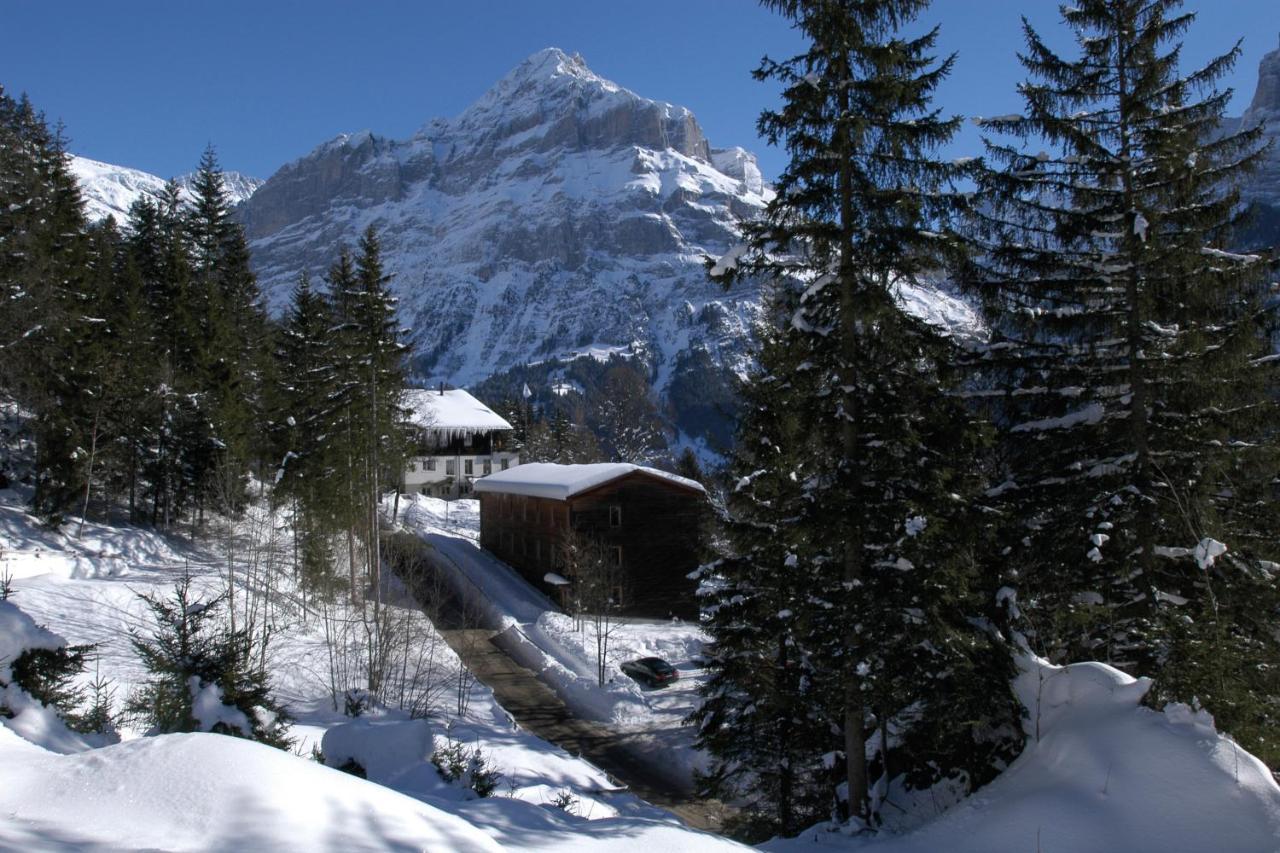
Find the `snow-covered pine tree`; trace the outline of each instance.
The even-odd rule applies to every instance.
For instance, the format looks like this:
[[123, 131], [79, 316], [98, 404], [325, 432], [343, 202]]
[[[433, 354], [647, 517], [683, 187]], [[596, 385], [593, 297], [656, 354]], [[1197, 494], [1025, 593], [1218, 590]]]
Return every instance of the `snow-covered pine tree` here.
[[148, 672], [147, 680], [130, 695], [125, 710], [150, 725], [154, 733], [206, 731], [242, 737], [287, 750], [291, 744], [287, 734], [291, 719], [284, 707], [274, 698], [264, 665], [265, 651], [254, 645], [254, 636], [246, 630], [233, 630], [219, 624], [226, 595], [200, 599], [188, 576], [178, 580], [170, 597], [139, 593], [155, 625], [149, 634], [131, 632], [131, 645]]
[[211, 147], [205, 150], [191, 185], [194, 200], [183, 217], [191, 249], [192, 273], [187, 294], [195, 313], [197, 382], [202, 391], [213, 427], [211, 465], [200, 485], [200, 499], [215, 495], [226, 511], [239, 508], [242, 498], [240, 482], [256, 452], [264, 449], [258, 438], [262, 412], [260, 380], [266, 357], [266, 324], [256, 280], [250, 268], [247, 244], [242, 227], [231, 215], [229, 196], [215, 153]]
[[368, 524], [366, 546], [369, 563], [369, 576], [377, 586], [381, 565], [378, 530], [378, 507], [381, 494], [386, 489], [398, 490], [408, 453], [407, 412], [404, 405], [407, 346], [402, 343], [396, 310], [397, 301], [388, 288], [392, 277], [383, 270], [380, 244], [375, 229], [370, 225], [360, 239], [356, 261], [356, 281], [358, 296], [352, 316], [354, 340], [359, 357], [358, 371], [362, 389], [356, 398], [368, 425], [363, 452], [365, 463], [364, 513]]
[[328, 444], [333, 440], [336, 367], [330, 332], [333, 322], [330, 306], [322, 293], [316, 291], [304, 271], [293, 289], [290, 306], [277, 337], [276, 361], [269, 399], [268, 414], [277, 498], [293, 502], [295, 555], [304, 592], [333, 593], [336, 579], [332, 573], [331, 544], [333, 503], [329, 490], [337, 481], [329, 475], [333, 461]]
[[14, 100], [0, 88], [0, 227], [0, 298], [5, 306], [0, 319], [0, 393], [8, 394], [32, 414], [31, 428], [36, 441], [37, 473], [33, 502], [36, 513], [55, 523], [73, 506], [83, 484], [79, 456], [83, 435], [70, 407], [78, 390], [71, 370], [74, 366], [68, 321], [76, 318], [86, 270], [85, 221], [78, 189], [68, 167], [61, 133], [50, 129], [26, 97]]
[[[1007, 472], [999, 492], [1008, 518], [1006, 559], [1020, 571], [1021, 607], [1037, 647], [1056, 659], [1098, 658], [1157, 679], [1153, 700], [1200, 698], [1227, 727], [1263, 755], [1262, 726], [1273, 720], [1280, 650], [1272, 624], [1278, 598], [1272, 564], [1262, 561], [1275, 552], [1272, 484], [1276, 473], [1269, 350], [1262, 326], [1264, 292], [1259, 259], [1225, 251], [1240, 211], [1235, 187], [1259, 155], [1258, 129], [1224, 135], [1218, 130], [1230, 93], [1213, 88], [1238, 57], [1239, 46], [1188, 74], [1180, 71], [1180, 39], [1194, 21], [1177, 0], [1084, 0], [1061, 11], [1077, 42], [1074, 57], [1061, 57], [1025, 22], [1025, 115], [986, 120], [986, 127], [1014, 138], [987, 144], [996, 166], [983, 175], [987, 201], [975, 210], [981, 244], [974, 280], [986, 295], [995, 336], [982, 361], [993, 371]], [[1035, 138], [1049, 150], [1025, 146]]]
[[[821, 391], [817, 371], [802, 369], [805, 346], [784, 331], [792, 311], [775, 309], [758, 330], [758, 368], [740, 388], [741, 414], [728, 472], [729, 487], [717, 527], [715, 559], [701, 569], [700, 594], [705, 627], [714, 639], [705, 652], [709, 677], [701, 687], [703, 701], [689, 718], [697, 727], [697, 745], [712, 756], [711, 767], [698, 779], [702, 794], [738, 804], [741, 812], [733, 833], [749, 842], [793, 834], [829, 815], [834, 804], [832, 770], [822, 759], [839, 748], [832, 736], [828, 693], [839, 690], [838, 676], [816, 670], [806, 647], [805, 617], [811, 607], [808, 566], [827, 557], [807, 542], [814, 515], [820, 511], [807, 485], [822, 474], [826, 445], [815, 437], [794, 403]], [[779, 292], [766, 303], [777, 309]]]
[[193, 301], [186, 298], [192, 270], [177, 185], [169, 184], [159, 202], [141, 199], [130, 208], [125, 240], [125, 274], [138, 279], [127, 286], [141, 290], [145, 319], [153, 327], [149, 351], [140, 348], [134, 358], [155, 366], [149, 377], [139, 378], [146, 393], [136, 408], [139, 420], [132, 440], [138, 445], [139, 493], [132, 501], [144, 515], [148, 503], [151, 524], [166, 526], [184, 511], [193, 491], [194, 479], [203, 468], [209, 437], [200, 389], [194, 380], [196, 329]]
[[325, 461], [320, 499], [335, 531], [345, 531], [353, 596], [359, 592], [357, 562], [362, 559], [371, 579], [377, 575], [376, 492], [397, 487], [407, 449], [403, 395], [406, 374], [405, 352], [395, 314], [395, 301], [387, 286], [390, 278], [383, 273], [377, 235], [371, 228], [362, 236], [356, 260], [345, 248], [329, 272], [331, 382], [326, 398], [329, 409], [321, 453]]
[[[980, 784], [1020, 739], [1009, 683], [1013, 663], [1002, 638], [976, 621], [994, 597], [965, 538], [982, 527], [975, 520], [977, 425], [948, 391], [949, 344], [940, 331], [898, 309], [895, 289], [938, 272], [946, 252], [957, 245], [941, 224], [960, 198], [947, 190], [959, 167], [939, 162], [932, 152], [955, 134], [960, 120], [943, 118], [929, 103], [952, 60], [935, 60], [936, 29], [911, 39], [899, 33], [927, 7], [927, 2], [811, 2], [780, 0], [764, 4], [782, 13], [809, 42], [806, 52], [782, 62], [765, 60], [755, 76], [783, 84], [782, 107], [763, 113], [759, 127], [772, 144], [784, 143], [791, 157], [763, 219], [748, 226], [748, 245], [711, 269], [799, 281], [805, 286], [789, 324], [816, 392], [789, 401], [805, 419], [817, 458], [804, 485], [816, 510], [803, 524], [787, 525], [787, 536], [811, 549], [803, 614], [804, 646], [818, 669], [836, 674], [832, 714], [841, 736], [850, 816], [873, 818], [868, 751], [882, 785], [901, 775], [914, 787], [945, 777], [958, 777], [962, 788]], [[951, 747], [938, 755], [893, 746], [918, 740]], [[953, 687], [963, 709], [936, 700]]]

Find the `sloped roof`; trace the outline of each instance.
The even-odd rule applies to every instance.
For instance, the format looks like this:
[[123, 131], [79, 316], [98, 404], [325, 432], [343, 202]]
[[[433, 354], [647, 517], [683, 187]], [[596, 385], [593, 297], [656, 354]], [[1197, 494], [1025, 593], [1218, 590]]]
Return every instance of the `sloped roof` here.
[[630, 474], [638, 472], [701, 493], [705, 493], [703, 486], [695, 481], [653, 468], [628, 463], [566, 464], [544, 463], [527, 463], [476, 480], [474, 486], [475, 492], [502, 493], [564, 500]]
[[477, 433], [512, 429], [512, 425], [463, 389], [444, 390], [409, 389], [405, 393], [404, 404], [410, 411], [409, 421], [421, 429], [442, 431], [453, 434]]

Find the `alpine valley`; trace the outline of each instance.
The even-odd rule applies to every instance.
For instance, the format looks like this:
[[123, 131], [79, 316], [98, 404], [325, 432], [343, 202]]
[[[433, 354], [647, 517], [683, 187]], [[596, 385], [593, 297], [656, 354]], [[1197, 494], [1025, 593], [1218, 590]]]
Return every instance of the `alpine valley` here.
[[[578, 387], [558, 381], [568, 363], [581, 358], [627, 358], [642, 367], [680, 438], [724, 443], [732, 416], [721, 404], [750, 357], [751, 326], [761, 308], [759, 284], [745, 283], [727, 292], [708, 278], [705, 265], [736, 245], [740, 220], [758, 215], [772, 194], [752, 154], [740, 147], [714, 148], [689, 109], [642, 97], [593, 73], [581, 57], [550, 47], [527, 58], [457, 118], [431, 120], [408, 140], [392, 140], [367, 131], [338, 136], [277, 171], [265, 182], [231, 173], [228, 183], [250, 240], [253, 263], [269, 305], [278, 314], [302, 271], [322, 280], [329, 265], [369, 224], [377, 228], [420, 380], [469, 387], [493, 378], [503, 387], [528, 381], [537, 393]], [[155, 194], [164, 182], [148, 174], [76, 158], [75, 166], [94, 217], [114, 213], [119, 219], [138, 193]], [[1245, 195], [1263, 211], [1250, 241], [1274, 242], [1280, 208], [1279, 145]], [[972, 329], [979, 321], [968, 306], [937, 288], [900, 293], [905, 307], [954, 329]], [[1280, 115], [1280, 49], [1262, 60], [1258, 89], [1244, 122]]]

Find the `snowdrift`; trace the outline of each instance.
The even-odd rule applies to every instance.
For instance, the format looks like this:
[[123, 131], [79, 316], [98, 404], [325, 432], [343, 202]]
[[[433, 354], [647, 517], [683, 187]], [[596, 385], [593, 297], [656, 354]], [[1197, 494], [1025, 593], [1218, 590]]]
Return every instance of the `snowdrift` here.
[[0, 763], [5, 781], [0, 790], [0, 849], [103, 851], [145, 849], [183, 850], [368, 851], [404, 850], [495, 851], [502, 849], [483, 832], [462, 819], [381, 786], [250, 741], [214, 734], [185, 734], [150, 737], [73, 755], [56, 755], [24, 740], [0, 725]]
[[1210, 850], [1237, 853], [1275, 853], [1280, 850], [1280, 790], [1265, 765], [1215, 729], [1209, 713], [1178, 704], [1159, 712], [1138, 705], [1151, 684], [1097, 662], [1058, 667], [1028, 657], [1015, 687], [1027, 710], [1028, 743], [1022, 755], [993, 783], [914, 832], [897, 837], [855, 838], [819, 826], [794, 839], [770, 842], [768, 851], [796, 851], [816, 847], [889, 853], [1147, 853], [1205, 853]]

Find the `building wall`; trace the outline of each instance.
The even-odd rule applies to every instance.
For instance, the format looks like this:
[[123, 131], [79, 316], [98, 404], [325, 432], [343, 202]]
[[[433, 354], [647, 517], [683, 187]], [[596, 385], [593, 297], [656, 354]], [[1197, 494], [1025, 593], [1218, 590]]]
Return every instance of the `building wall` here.
[[495, 452], [485, 455], [469, 454], [447, 455], [421, 455], [410, 458], [404, 473], [403, 486], [406, 493], [419, 493], [443, 497], [457, 497], [471, 492], [470, 484], [474, 479], [521, 464], [520, 455], [516, 452]]
[[565, 501], [481, 492], [481, 546], [518, 570], [526, 579], [558, 601], [560, 590], [544, 581], [547, 572], [564, 573], [562, 550], [565, 533], [571, 527], [599, 539], [606, 549], [618, 549], [624, 576], [623, 613], [664, 618], [671, 615], [696, 616], [695, 584], [686, 576], [699, 565], [701, 524], [707, 507], [704, 495], [637, 472]]

